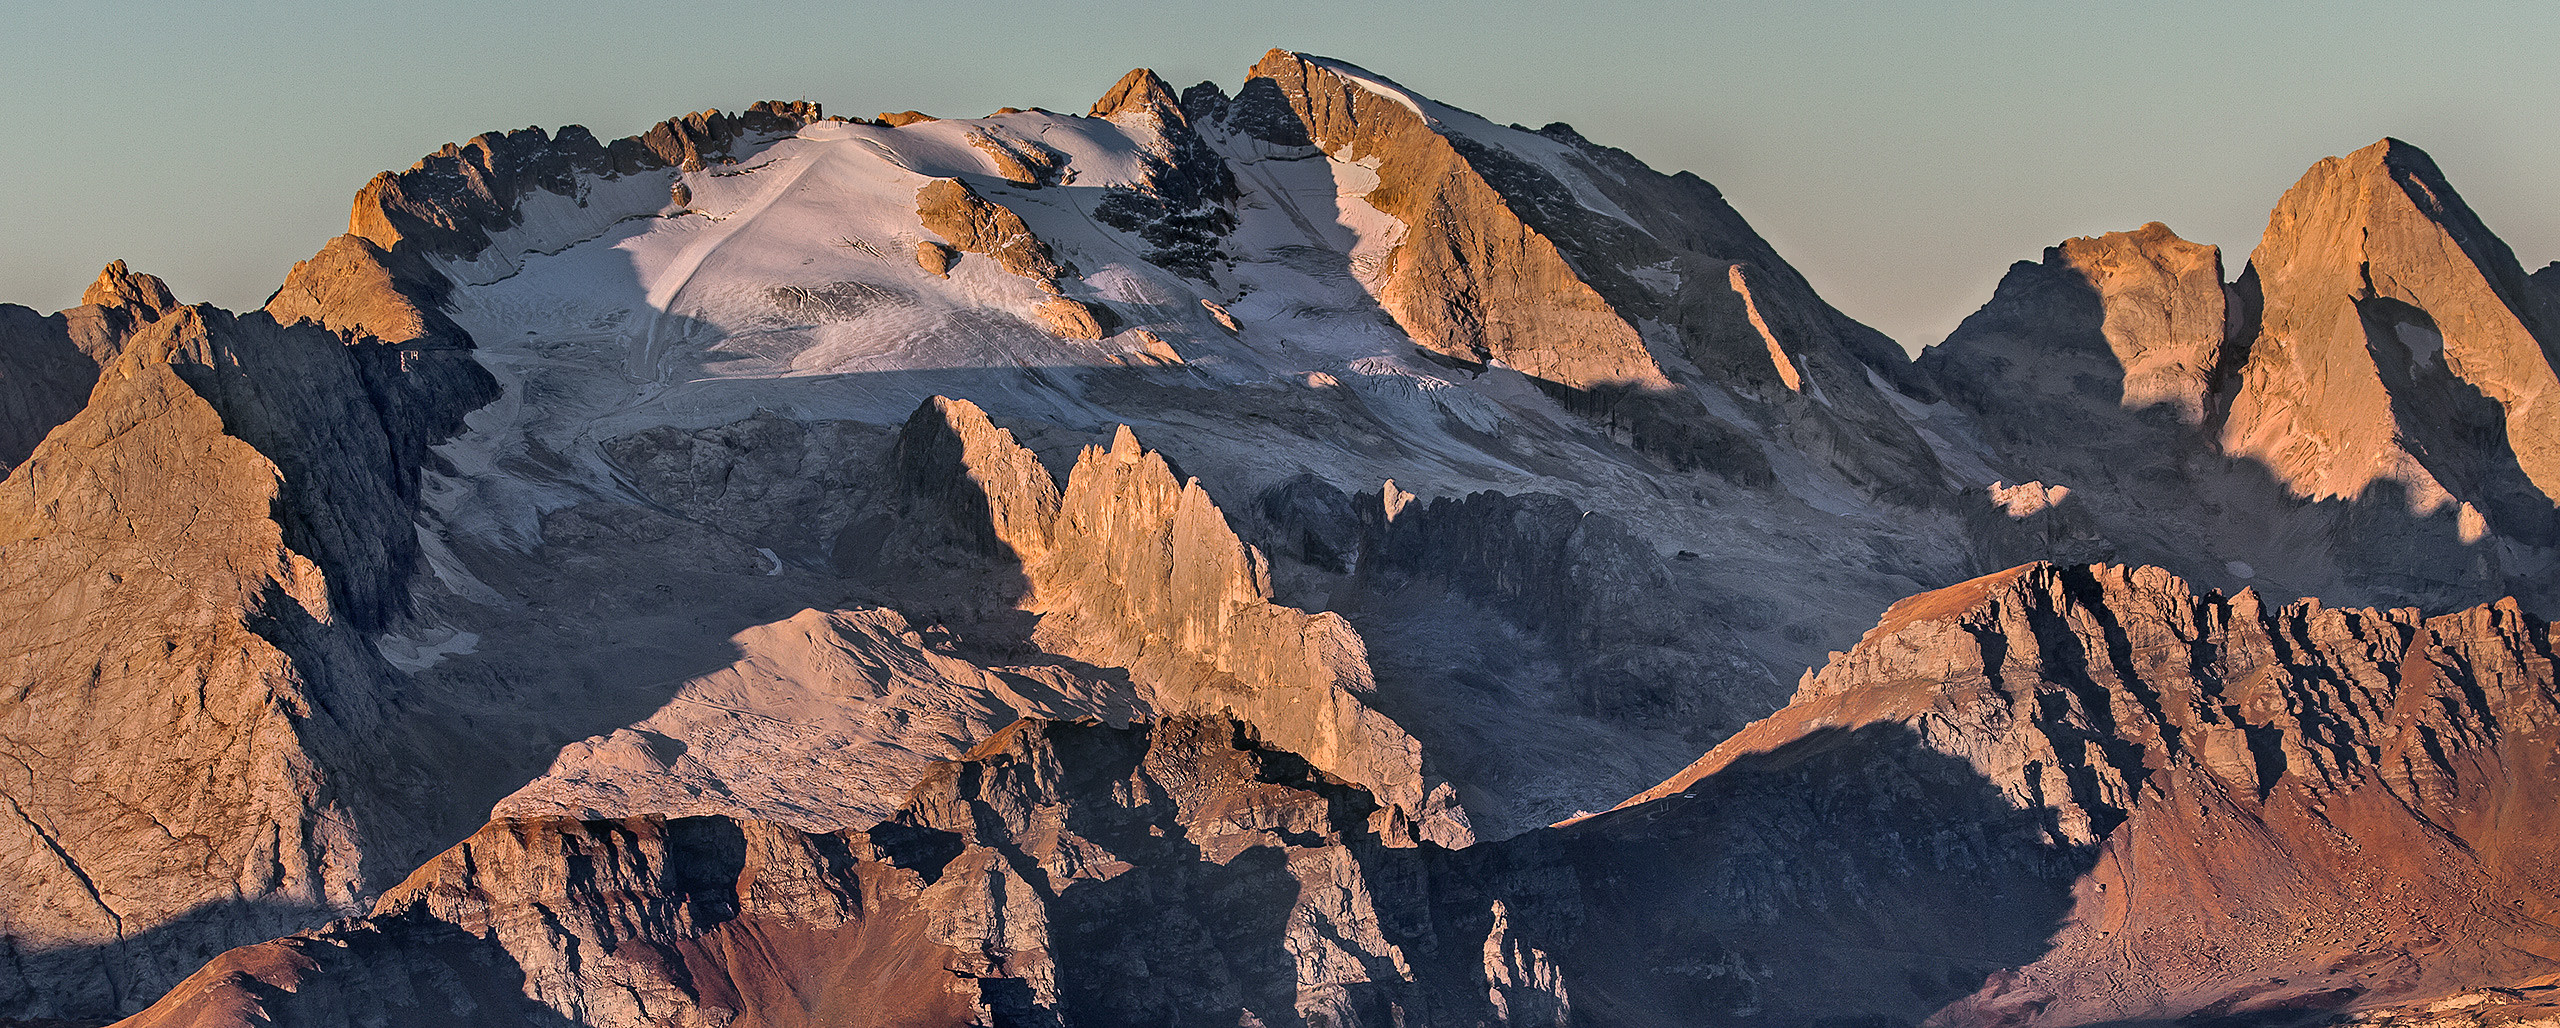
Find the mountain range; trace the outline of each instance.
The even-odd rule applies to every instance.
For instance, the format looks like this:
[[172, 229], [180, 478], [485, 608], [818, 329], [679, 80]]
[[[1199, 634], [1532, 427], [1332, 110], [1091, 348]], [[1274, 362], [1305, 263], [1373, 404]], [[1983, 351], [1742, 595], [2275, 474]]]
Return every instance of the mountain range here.
[[254, 312], [191, 304], [119, 262], [62, 313], [1, 306], [0, 710], [0, 1025], [1014, 1026], [2520, 1024], [2560, 1018], [2560, 878], [2537, 831], [2560, 813], [2560, 700], [2549, 617], [2560, 600], [2560, 263], [2529, 274], [2418, 148], [2390, 138], [2310, 168], [2241, 266], [2157, 223], [2058, 244], [2010, 269], [1987, 305], [1917, 357], [1831, 306], [1707, 183], [1554, 126], [1500, 125], [1339, 61], [1275, 49], [1233, 91], [1131, 71], [1082, 114], [832, 117], [807, 101], [689, 114], [610, 142], [576, 126], [483, 134], [362, 186], [347, 226]]

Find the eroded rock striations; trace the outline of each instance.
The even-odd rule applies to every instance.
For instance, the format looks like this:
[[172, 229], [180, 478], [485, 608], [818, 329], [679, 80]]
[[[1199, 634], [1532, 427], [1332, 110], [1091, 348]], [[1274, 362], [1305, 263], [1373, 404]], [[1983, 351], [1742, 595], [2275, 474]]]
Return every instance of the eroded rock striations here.
[[2276, 207], [2242, 288], [2252, 296], [2256, 324], [2223, 435], [2229, 450], [2262, 458], [2295, 492], [2311, 497], [2357, 497], [2378, 482], [2397, 483], [2417, 510], [2470, 502], [2493, 524], [2538, 543], [2549, 539], [2554, 499], [2560, 493], [2560, 424], [2549, 405], [2560, 401], [2548, 336], [2513, 253], [2482, 225], [2423, 151], [2386, 139], [2354, 154], [2316, 164]]
[[725, 818], [498, 821], [386, 894], [369, 919], [224, 955], [132, 1025], [304, 1024], [351, 1018], [410, 1025], [463, 1016], [478, 1024], [871, 1025], [1181, 1022], [1251, 1011], [1267, 1020], [1329, 1010], [1349, 1024], [1404, 959], [1381, 935], [1360, 857], [1379, 848], [1361, 837], [1370, 807], [1356, 789], [1327, 783], [1290, 755], [1261, 747], [1234, 721], [1186, 718], [1130, 730], [1024, 720], [923, 777], [896, 816], [864, 829], [818, 834]]
[[2504, 603], [2438, 617], [2197, 594], [2158, 569], [2031, 565], [1897, 603], [1858, 646], [1806, 678], [1795, 701], [1616, 812], [1455, 852], [1380, 838], [1376, 800], [1221, 718], [1176, 717], [1142, 729], [1022, 721], [924, 775], [899, 810], [871, 827], [820, 833], [735, 817], [502, 820], [418, 872], [362, 920], [227, 953], [132, 1023], [212, 1025], [474, 1017], [489, 1024], [1081, 1023], [1291, 1017], [1343, 1025], [1835, 1023], [1842, 1018], [1948, 1025], [2078, 1024], [2403, 1007], [2552, 973], [2551, 885], [2532, 832], [2560, 796], [2543, 760], [2560, 719], [2549, 626]]
[[[355, 1018], [399, 1025], [467, 1015], [489, 1025], [1105, 1024], [1242, 1022], [1365, 1025], [1810, 1023], [1867, 1010], [1902, 1010], [2032, 943], [2016, 929], [2050, 922], [2057, 895], [2010, 885], [2050, 872], [2027, 818], [1943, 775], [1954, 762], [1879, 739], [1830, 744], [1774, 767], [1744, 770], [1655, 809], [1464, 852], [1387, 845], [1372, 834], [1374, 801], [1224, 719], [1187, 717], [1129, 729], [1025, 720], [927, 775], [897, 815], [869, 829], [815, 834], [723, 818], [501, 821], [386, 894], [370, 918], [226, 954], [131, 1025], [300, 1024]], [[1876, 829], [1893, 795], [1988, 820], [1907, 840]]]
[[2019, 809], [2039, 812], [2052, 845], [2093, 848], [2094, 862], [2070, 885], [2071, 911], [2034, 959], [1995, 974], [1978, 993], [1934, 1015], [1931, 1024], [2074, 1024], [2334, 1010], [2429, 1000], [2482, 983], [2508, 984], [2550, 975], [2560, 930], [2547, 901], [2557, 884], [2532, 826], [2560, 807], [2560, 782], [2546, 757], [2560, 741], [2560, 682], [2554, 678], [2552, 627], [2505, 602], [2430, 618], [2411, 612], [2266, 605], [2254, 593], [2200, 595], [2160, 569], [2034, 564], [1897, 603], [1857, 647], [1806, 677], [1793, 704], [1726, 742], [1638, 802], [1712, 782], [1724, 769], [1814, 735], [1892, 725], [1969, 766]]
[[0, 923], [13, 958], [0, 975], [0, 998], [27, 1014], [78, 1014], [146, 1002], [200, 953], [357, 904], [405, 861], [395, 840], [416, 837], [410, 800], [436, 786], [412, 741], [387, 730], [390, 672], [368, 638], [404, 609], [407, 577], [420, 560], [413, 515], [422, 450], [480, 398], [487, 377], [474, 365], [381, 344], [351, 345], [330, 332], [202, 307], [168, 306], [155, 281], [110, 270], [91, 309], [134, 326], [101, 369], [87, 407], [52, 432], [0, 487], [1, 660], [16, 693], [0, 714], [12, 770], [0, 778], [8, 809], [0, 850], [22, 885], [0, 900]]
[[2507, 593], [2536, 608], [2547, 602], [2556, 506], [2532, 471], [2554, 375], [2547, 314], [2509, 250], [2481, 225], [2423, 153], [2394, 139], [2315, 166], [2273, 211], [2266, 236], [2236, 285], [2223, 286], [2211, 248], [2185, 243], [2160, 226], [2063, 243], [2040, 264], [2018, 264], [1990, 303], [1918, 362], [1948, 397], [1975, 415], [2007, 476], [2070, 487], [2079, 499], [2013, 527], [1994, 553], [2169, 562], [2206, 554], [2188, 573], [2197, 579], [2362, 602], [2442, 607]]
[[935, 397], [910, 419], [899, 444], [899, 477], [949, 508], [969, 538], [989, 553], [1019, 561], [1026, 584], [1021, 607], [1042, 617], [1029, 638], [1045, 651], [1127, 672], [1163, 711], [1231, 712], [1274, 743], [1377, 795], [1395, 826], [1381, 825], [1381, 834], [1406, 833], [1460, 845], [1469, 835], [1445, 788], [1426, 789], [1419, 746], [1405, 730], [1369, 705], [1373, 684], [1363, 640], [1339, 614], [1302, 612], [1272, 603], [1267, 560], [1240, 540], [1196, 479], [1179, 479], [1161, 454], [1145, 450], [1124, 425], [1108, 448], [1085, 447], [1060, 491], [1042, 465], [972, 403]]

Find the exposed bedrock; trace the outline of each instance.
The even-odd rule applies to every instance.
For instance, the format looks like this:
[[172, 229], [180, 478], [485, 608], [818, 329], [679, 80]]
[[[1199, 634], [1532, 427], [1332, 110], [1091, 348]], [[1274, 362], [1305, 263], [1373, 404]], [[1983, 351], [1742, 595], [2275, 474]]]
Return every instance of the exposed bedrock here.
[[1264, 82], [1277, 89], [1314, 144], [1352, 159], [1376, 159], [1380, 186], [1368, 194], [1371, 203], [1408, 226], [1379, 300], [1420, 346], [1473, 361], [1497, 359], [1531, 376], [1580, 390], [1608, 384], [1665, 389], [1669, 383], [1630, 324], [1579, 278], [1552, 241], [1514, 217], [1501, 196], [1424, 117], [1385, 92], [1365, 88], [1330, 64], [1285, 51], [1273, 51], [1253, 68], [1246, 93]]
[[450, 144], [403, 172], [382, 172], [357, 194], [348, 231], [385, 251], [470, 259], [490, 246], [491, 234], [521, 223], [519, 200], [534, 192], [577, 195], [580, 176], [624, 176], [666, 168], [693, 171], [730, 156], [740, 142], [785, 134], [823, 118], [818, 104], [766, 101], [737, 114], [708, 110], [665, 121], [637, 136], [601, 143], [582, 126], [566, 126], [555, 135], [536, 128], [484, 134], [461, 144]]
[[898, 441], [898, 477], [914, 495], [943, 507], [963, 540], [991, 555], [1019, 562], [1024, 586], [1019, 606], [1039, 617], [1027, 640], [1046, 652], [1126, 672], [1162, 711], [1232, 712], [1273, 742], [1380, 796], [1398, 830], [1456, 844], [1468, 837], [1445, 786], [1427, 786], [1418, 742], [1367, 702], [1375, 688], [1362, 639], [1338, 614], [1301, 612], [1272, 602], [1267, 561], [1259, 551], [1242, 543], [1197, 481], [1180, 478], [1161, 454], [1144, 450], [1124, 426], [1109, 448], [1085, 447], [1060, 490], [1045, 467], [971, 403], [935, 397], [911, 418]]
[[[483, 135], [367, 185], [348, 226], [251, 315], [188, 306], [119, 264], [70, 312], [0, 311], [0, 863], [0, 1018], [128, 1014], [199, 966], [149, 1023], [912, 1024], [2059, 1024], [2420, 1006], [2549, 974], [2551, 883], [2519, 827], [2548, 820], [2554, 543], [2549, 396], [2560, 270], [2527, 275], [2419, 153], [2394, 141], [2316, 167], [2279, 207], [2247, 273], [2157, 225], [2058, 244], [1918, 364], [1823, 301], [1711, 186], [1552, 126], [1499, 126], [1343, 63], [1275, 50], [1234, 96], [1131, 71], [1083, 116], [1007, 109], [985, 119], [833, 121], [806, 103], [687, 115], [610, 144], [576, 128]], [[2044, 566], [1925, 592], [2031, 558], [2156, 563], [2178, 573]], [[1892, 598], [1914, 594], [1862, 643], [1786, 691]], [[1710, 757], [1624, 810], [1576, 817], [1655, 783]], [[2334, 612], [2262, 596], [2418, 609]]]
[[2214, 250], [2182, 241], [2161, 226], [2067, 242], [2011, 270], [1990, 303], [1917, 362], [1947, 397], [1973, 414], [2008, 481], [2069, 490], [2069, 500], [1979, 518], [1991, 556], [2137, 560], [2170, 565], [2196, 580], [2362, 603], [2452, 608], [2510, 594], [2535, 611], [2550, 605], [2556, 508], [2528, 469], [2552, 376], [2539, 291], [2419, 151], [2389, 140], [2314, 167], [2274, 211], [2266, 238], [2235, 286], [2223, 286]]
[[[2014, 887], [2069, 867], [2071, 855], [2034, 844], [2031, 822], [1953, 772], [1961, 766], [1877, 731], [1828, 741], [1646, 811], [1466, 852], [1386, 846], [1370, 832], [1374, 801], [1222, 718], [1178, 718], [1129, 730], [1026, 720], [924, 778], [898, 815], [870, 829], [814, 834], [722, 818], [500, 821], [410, 878], [364, 920], [227, 954], [132, 1025], [234, 1025], [250, 1006], [286, 1025], [370, 1015], [397, 1025], [468, 1013], [487, 1024], [874, 1025], [1225, 1023], [1368, 1025], [1811, 1023], [1857, 1011], [1915, 1011], [2031, 948], [2063, 898], [2052, 890]], [[1990, 821], [1912, 839], [1873, 830], [1892, 797]]]
[[2313, 498], [2358, 496], [2378, 481], [2405, 488], [2413, 509], [2469, 503], [2485, 513], [2491, 529], [2539, 543], [2550, 542], [2560, 481], [2560, 380], [2554, 376], [2552, 332], [2513, 253], [2484, 226], [2424, 153], [2398, 140], [2385, 140], [2349, 156], [2320, 161], [2278, 203], [2241, 287], [2256, 317], [2223, 437], [2227, 449], [2264, 460], [2296, 493]]
[[2553, 971], [2551, 877], [2533, 838], [2559, 786], [2539, 760], [2557, 723], [2549, 627], [2501, 604], [2437, 618], [2199, 595], [2157, 569], [2033, 565], [1905, 600], [1854, 649], [1806, 679], [1795, 702], [1619, 810], [1461, 851], [1388, 844], [1372, 796], [1276, 748], [1241, 721], [1186, 716], [1130, 728], [1024, 720], [926, 773], [899, 810], [874, 826], [820, 833], [731, 818], [500, 821], [415, 874], [363, 920], [226, 954], [135, 1024], [231, 1025], [248, 1008], [290, 1025], [365, 1013], [403, 1024], [479, 1010], [490, 1024], [1113, 1024], [1226, 1020], [1346, 1025], [2099, 1024], [2205, 1017], [2284, 1017], [2429, 1003], [2485, 983], [2532, 981]]
[[917, 192], [917, 212], [924, 226], [961, 251], [989, 256], [1011, 274], [1050, 283], [1070, 271], [1057, 261], [1046, 244], [1040, 241], [1014, 212], [1000, 204], [985, 199], [959, 179], [935, 179]]
[[[402, 613], [421, 552], [412, 518], [424, 449], [486, 395], [478, 367], [387, 344], [351, 345], [328, 331], [192, 305], [138, 323], [105, 362], [86, 408], [52, 432], [0, 487], [1, 661], [16, 694], [0, 713], [10, 770], [0, 774], [0, 852], [22, 886], [0, 899], [0, 926], [13, 959], [0, 972], [0, 1001], [27, 1015], [92, 1016], [138, 1007], [210, 951], [358, 904], [422, 854], [411, 805], [438, 786], [413, 741], [393, 731], [392, 675], [369, 638]], [[122, 306], [81, 309], [136, 319], [148, 309], [130, 295]]]
[[1713, 782], [1724, 768], [1816, 734], [1892, 725], [1972, 767], [2016, 808], [2038, 812], [2050, 843], [2092, 848], [2095, 861], [2071, 886], [2072, 910], [2038, 958], [1993, 976], [1976, 995], [1935, 1015], [1935, 1024], [2073, 1024], [2326, 1010], [2427, 1000], [2479, 983], [2520, 981], [2552, 973], [2560, 944], [2553, 875], [2534, 828], [2560, 807], [2560, 783], [2543, 757], [2560, 739], [2550, 626], [2506, 601], [2427, 619], [2413, 612], [2263, 605], [2255, 594], [2199, 594], [2160, 569], [2036, 564], [1914, 597], [1894, 606], [1858, 646], [1806, 677], [1793, 704], [1732, 738], [1638, 802]]
[[178, 305], [163, 282], [154, 276], [130, 271], [121, 260], [109, 264], [83, 295], [81, 305], [47, 317], [17, 305], [0, 305], [0, 475], [28, 457], [51, 429], [73, 418], [87, 402], [102, 365], [110, 363], [133, 333]]

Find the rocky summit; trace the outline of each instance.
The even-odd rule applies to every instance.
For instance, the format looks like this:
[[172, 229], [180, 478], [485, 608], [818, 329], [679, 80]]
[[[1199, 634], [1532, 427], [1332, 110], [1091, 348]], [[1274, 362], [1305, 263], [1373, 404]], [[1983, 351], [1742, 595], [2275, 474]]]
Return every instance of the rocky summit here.
[[69, 311], [0, 313], [0, 1003], [0, 1025], [1013, 1026], [2492, 1025], [2560, 1019], [2560, 886], [2539, 831], [2560, 815], [2560, 698], [2549, 617], [2560, 604], [2560, 284], [2523, 268], [2422, 151], [2393, 139], [2311, 167], [2242, 265], [2157, 223], [2051, 246], [1919, 358], [1829, 305], [1713, 187], [1555, 125], [1501, 125], [1334, 59], [1273, 50], [1231, 88], [1129, 72], [1083, 114], [829, 116], [808, 101], [688, 114], [610, 142], [578, 127], [487, 133], [362, 185], [343, 234], [291, 269], [260, 311], [182, 303], [160, 279], [114, 263]]

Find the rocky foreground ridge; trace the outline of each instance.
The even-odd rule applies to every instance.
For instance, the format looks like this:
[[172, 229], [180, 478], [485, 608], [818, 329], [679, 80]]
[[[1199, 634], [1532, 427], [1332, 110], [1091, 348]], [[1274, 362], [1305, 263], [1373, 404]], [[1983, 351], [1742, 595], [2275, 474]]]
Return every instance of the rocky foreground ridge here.
[[2284, 200], [2243, 272], [2159, 225], [2057, 245], [1919, 361], [1829, 306], [1712, 188], [1554, 126], [1501, 126], [1344, 63], [1274, 50], [1233, 91], [1131, 72], [1084, 115], [829, 117], [812, 103], [699, 112], [611, 142], [576, 127], [483, 135], [364, 186], [348, 226], [255, 313], [188, 304], [119, 263], [69, 312], [0, 314], [0, 862], [0, 1018], [537, 1023], [1690, 1023], [1852, 1018], [1973, 1024], [2413, 1010], [2493, 987], [2529, 998], [2549, 952], [2521, 830], [2546, 795], [2552, 533], [2547, 418], [2560, 285], [2524, 270], [2417, 149], [2393, 140], [2319, 165]]
[[2557, 934], [2537, 828], [2560, 800], [2548, 757], [2560, 716], [2550, 626], [2503, 603], [2437, 617], [2199, 594], [2159, 569], [2035, 564], [1911, 598], [1804, 684], [1794, 702], [1617, 811], [1463, 850], [1400, 846], [1373, 831], [1375, 797], [1259, 740], [1242, 722], [1186, 715], [1133, 727], [1023, 720], [924, 774], [902, 807], [878, 824], [821, 835], [734, 818], [502, 819], [429, 864], [358, 920], [221, 956], [132, 1024], [371, 1023], [604, 1024], [1823, 1024], [1843, 1018], [1940, 1025], [2079, 1024], [2205, 1018], [2296, 1019], [2548, 979]]

